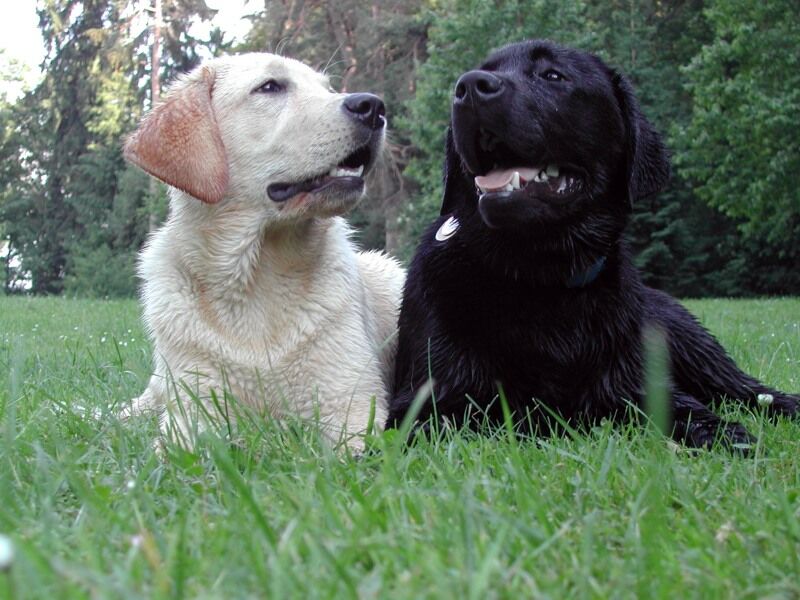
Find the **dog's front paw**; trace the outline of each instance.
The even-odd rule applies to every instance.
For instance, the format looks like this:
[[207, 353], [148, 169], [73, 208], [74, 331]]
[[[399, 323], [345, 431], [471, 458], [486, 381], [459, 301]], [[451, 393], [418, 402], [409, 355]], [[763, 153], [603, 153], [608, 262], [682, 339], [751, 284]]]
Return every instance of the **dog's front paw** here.
[[160, 412], [160, 408], [157, 404], [153, 395], [148, 388], [139, 396], [131, 399], [130, 402], [123, 406], [117, 413], [119, 419], [125, 421], [138, 416], [152, 414], [156, 414]]
[[736, 422], [729, 422], [721, 420], [691, 422], [678, 429], [683, 429], [679, 439], [689, 447], [710, 449], [717, 443], [723, 447], [735, 453], [747, 456], [753, 451], [758, 439], [751, 435], [744, 426]]
[[733, 422], [721, 421], [718, 430], [718, 435], [719, 443], [724, 447], [732, 451], [748, 457], [754, 451], [758, 440], [755, 436], [751, 435], [744, 426], [737, 422]]

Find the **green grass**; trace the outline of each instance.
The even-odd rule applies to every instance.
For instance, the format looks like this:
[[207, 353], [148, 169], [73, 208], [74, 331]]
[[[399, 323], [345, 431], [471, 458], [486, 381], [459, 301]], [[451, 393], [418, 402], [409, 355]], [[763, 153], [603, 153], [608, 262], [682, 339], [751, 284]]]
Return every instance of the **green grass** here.
[[[696, 455], [638, 429], [600, 426], [586, 435], [523, 443], [501, 433], [491, 438], [459, 432], [436, 442], [421, 441], [406, 451], [391, 435], [377, 439], [380, 451], [355, 461], [333, 455], [309, 429], [258, 422], [244, 422], [236, 447], [207, 435], [192, 453], [169, 447], [164, 461], [152, 450], [157, 424], [143, 418], [123, 426], [114, 416], [114, 406], [143, 390], [149, 371], [149, 346], [143, 335], [135, 302], [73, 301], [62, 299], [0, 298], [0, 533], [12, 538], [16, 556], [10, 570], [0, 573], [0, 598], [271, 597], [457, 598], [518, 597], [581, 598], [800, 598], [800, 424], [765, 422], [760, 415], [730, 410], [761, 438], [755, 458], [745, 459], [717, 451]], [[690, 301], [689, 306], [729, 349], [741, 366], [777, 387], [800, 391], [800, 299]]]

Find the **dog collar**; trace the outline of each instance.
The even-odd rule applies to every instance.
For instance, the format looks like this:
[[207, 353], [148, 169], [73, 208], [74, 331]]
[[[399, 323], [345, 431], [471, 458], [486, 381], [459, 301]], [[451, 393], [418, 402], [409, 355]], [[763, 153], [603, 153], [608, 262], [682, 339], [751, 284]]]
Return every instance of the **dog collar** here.
[[605, 265], [606, 257], [602, 257], [587, 269], [581, 272], [575, 274], [568, 280], [566, 284], [568, 288], [581, 288], [587, 286], [596, 280], [599, 275], [602, 271]]

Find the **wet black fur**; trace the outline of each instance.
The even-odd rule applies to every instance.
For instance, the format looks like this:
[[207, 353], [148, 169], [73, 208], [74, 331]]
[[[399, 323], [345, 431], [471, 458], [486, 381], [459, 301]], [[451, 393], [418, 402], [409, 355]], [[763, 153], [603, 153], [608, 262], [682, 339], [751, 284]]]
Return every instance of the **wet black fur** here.
[[[797, 415], [799, 398], [773, 390], [739, 370], [713, 336], [673, 297], [643, 285], [623, 236], [633, 202], [662, 189], [669, 177], [669, 159], [659, 136], [640, 111], [629, 82], [595, 56], [540, 40], [511, 45], [492, 54], [480, 68], [503, 81], [497, 98], [465, 98], [454, 104], [452, 124], [447, 136], [444, 197], [441, 217], [425, 232], [409, 270], [399, 322], [399, 348], [388, 425], [393, 427], [404, 417], [419, 389], [432, 377], [435, 402], [426, 401], [418, 418], [423, 423], [433, 414], [460, 425], [475, 405], [494, 423], [502, 420], [501, 406], [497, 399], [499, 383], [522, 430], [540, 430], [549, 411], [537, 407], [538, 401], [570, 423], [583, 424], [625, 415], [628, 401], [639, 406], [643, 400], [643, 334], [650, 325], [664, 330], [668, 343], [671, 371], [671, 402], [674, 437], [693, 447], [708, 447], [718, 439], [728, 445], [749, 444], [753, 439], [740, 424], [723, 421], [709, 409], [710, 403], [725, 396], [755, 407], [759, 393], [773, 395], [772, 414]], [[480, 202], [472, 178], [487, 171], [496, 157], [505, 165], [571, 163], [586, 176], [586, 194], [564, 205], [528, 198], [524, 203]], [[482, 154], [477, 144], [478, 128], [490, 131], [505, 144], [492, 158]], [[584, 287], [568, 287], [569, 278], [590, 268], [602, 256], [606, 262], [597, 279]], [[450, 215], [458, 218], [461, 228], [452, 238], [440, 243], [433, 235]], [[566, 78], [555, 82], [542, 76], [551, 68]]]

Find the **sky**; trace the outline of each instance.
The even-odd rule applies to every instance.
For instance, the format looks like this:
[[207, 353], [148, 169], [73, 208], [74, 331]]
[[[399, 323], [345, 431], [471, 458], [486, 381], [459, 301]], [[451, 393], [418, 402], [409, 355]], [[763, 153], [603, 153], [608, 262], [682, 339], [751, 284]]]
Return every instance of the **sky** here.
[[[11, 99], [18, 97], [25, 88], [34, 86], [39, 79], [39, 66], [44, 57], [44, 51], [36, 13], [36, 0], [1, 0], [2, 12], [0, 20], [0, 73], [7, 73], [6, 65], [11, 61], [16, 61], [23, 66], [24, 83], [0, 79], [0, 94], [5, 94]], [[205, 0], [208, 7], [220, 10], [212, 23], [228, 33], [228, 38], [240, 38], [247, 32], [249, 25], [248, 20], [242, 20], [242, 16], [255, 12], [261, 8], [262, 3], [255, 0]]]

